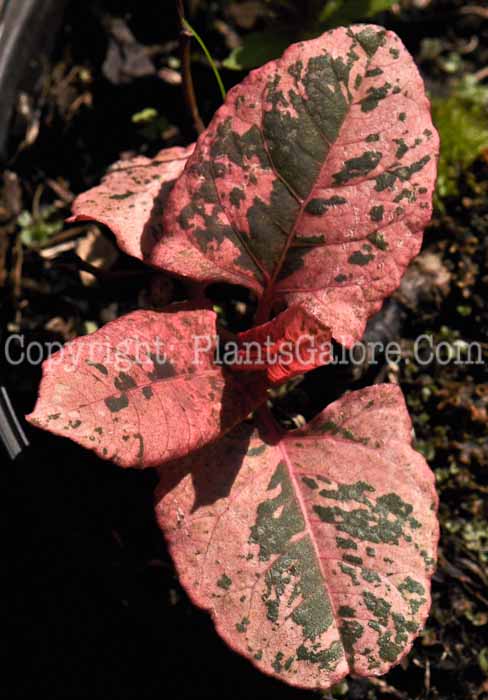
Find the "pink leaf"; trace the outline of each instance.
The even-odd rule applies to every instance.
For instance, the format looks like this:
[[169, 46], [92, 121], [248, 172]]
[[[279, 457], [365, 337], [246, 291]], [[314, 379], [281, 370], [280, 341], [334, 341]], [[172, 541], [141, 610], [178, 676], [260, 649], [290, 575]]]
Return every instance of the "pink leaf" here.
[[113, 232], [121, 249], [128, 254], [141, 260], [145, 259], [162, 235], [162, 214], [167, 197], [176, 179], [182, 172], [187, 160], [194, 148], [194, 144], [186, 148], [176, 147], [162, 150], [153, 160], [143, 157], [136, 157], [128, 161], [119, 161], [112, 166], [100, 185], [76, 197], [72, 207], [73, 215], [68, 221], [95, 220], [109, 227]]
[[309, 314], [299, 306], [291, 306], [271, 321], [239, 334], [238, 339], [241, 349], [238, 357], [242, 363], [230, 367], [241, 371], [258, 370], [266, 370], [269, 381], [273, 384], [286, 381], [297, 375], [305, 373], [330, 361], [331, 337], [330, 330], [319, 323], [315, 317]]
[[245, 656], [263, 671], [296, 686], [325, 689], [350, 673], [367, 676], [383, 674], [406, 653], [428, 614], [430, 602], [430, 580], [436, 556], [438, 533], [434, 478], [423, 457], [411, 447], [411, 422], [398, 386], [378, 385], [347, 395], [330, 406], [304, 429], [282, 435], [270, 424], [262, 434], [245, 425], [186, 460], [168, 465], [162, 473], [157, 502], [157, 518], [164, 531], [182, 583], [195, 603], [211, 612], [218, 631], [232, 648]]
[[214, 440], [244, 419], [250, 411], [266, 399], [262, 379], [258, 376], [244, 386], [237, 375], [226, 372], [213, 361], [216, 343], [216, 316], [211, 310], [170, 312], [137, 311], [110, 323], [95, 333], [75, 339], [44, 363], [38, 402], [28, 420], [35, 425], [69, 438], [124, 467], [150, 467], [186, 454]]
[[407, 265], [420, 249], [423, 229], [430, 219], [438, 143], [422, 81], [409, 53], [395, 34], [369, 24], [329, 31], [319, 38], [291, 46], [280, 59], [252, 72], [241, 84], [233, 88], [201, 138], [170, 195], [164, 213], [164, 236], [155, 246], [150, 257], [153, 264], [182, 275], [205, 281], [222, 280], [251, 287], [261, 298], [265, 309], [298, 302], [330, 329], [335, 339], [349, 346], [362, 335], [367, 320], [398, 285]]

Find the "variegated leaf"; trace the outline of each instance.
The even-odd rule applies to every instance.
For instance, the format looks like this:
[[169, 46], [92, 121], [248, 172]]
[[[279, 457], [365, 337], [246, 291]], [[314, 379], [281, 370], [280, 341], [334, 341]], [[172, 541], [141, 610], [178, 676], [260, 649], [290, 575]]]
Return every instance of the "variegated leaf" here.
[[245, 425], [188, 459], [167, 465], [162, 472], [157, 502], [157, 517], [167, 540], [181, 581], [195, 603], [211, 612], [217, 629], [228, 644], [253, 662], [258, 668], [291, 684], [309, 688], [328, 688], [349, 673], [368, 676], [384, 673], [405, 654], [424, 623], [430, 604], [430, 578], [434, 565], [438, 535], [434, 479], [423, 457], [411, 448], [411, 423], [399, 388], [392, 385], [379, 385], [349, 394], [330, 406], [303, 430], [282, 434], [269, 424], [261, 434]]
[[76, 197], [72, 207], [73, 216], [67, 221], [95, 220], [109, 227], [113, 232], [119, 246], [124, 252], [141, 260], [145, 260], [162, 235], [162, 215], [167, 197], [177, 178], [182, 172], [186, 163], [194, 148], [194, 143], [186, 148], [176, 147], [162, 150], [154, 159], [139, 156], [127, 161], [119, 161], [112, 166], [104, 178], [101, 184]]
[[108, 324], [95, 333], [75, 339], [43, 364], [43, 376], [35, 409], [27, 418], [33, 424], [72, 440], [123, 467], [150, 467], [187, 454], [217, 438], [243, 420], [251, 410], [265, 400], [265, 388], [261, 377], [243, 378], [214, 364], [216, 341], [216, 316], [212, 311], [202, 310], [194, 311], [180, 310], [174, 313], [168, 312], [137, 311]]
[[247, 371], [266, 370], [269, 381], [273, 384], [287, 381], [297, 375], [305, 373], [329, 362], [331, 357], [331, 337], [330, 330], [319, 323], [315, 317], [308, 313], [300, 306], [293, 305], [268, 322], [238, 334], [238, 341], [241, 348], [239, 355], [240, 363], [229, 366], [232, 370]]
[[367, 319], [397, 286], [408, 263], [419, 252], [423, 228], [430, 219], [438, 143], [422, 81], [409, 53], [395, 34], [373, 25], [361, 25], [329, 31], [319, 38], [291, 46], [282, 57], [253, 72], [231, 92], [202, 136], [168, 199], [164, 214], [164, 235], [150, 255], [153, 264], [182, 275], [206, 281], [223, 280], [252, 287], [263, 299], [259, 322], [267, 321], [270, 308], [298, 302], [330, 328], [335, 339], [349, 346], [361, 336]]

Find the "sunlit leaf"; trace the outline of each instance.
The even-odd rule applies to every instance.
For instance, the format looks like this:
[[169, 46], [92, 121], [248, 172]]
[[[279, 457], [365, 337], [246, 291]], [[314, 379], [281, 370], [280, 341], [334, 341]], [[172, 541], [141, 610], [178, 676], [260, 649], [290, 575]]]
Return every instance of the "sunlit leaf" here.
[[423, 457], [411, 448], [411, 423], [399, 388], [391, 385], [378, 385], [349, 395], [331, 405], [303, 430], [282, 434], [270, 423], [259, 432], [246, 425], [188, 459], [164, 467], [157, 497], [157, 516], [167, 540], [181, 581], [194, 602], [211, 612], [218, 632], [234, 648], [263, 671], [296, 686], [326, 689], [350, 673], [363, 676], [383, 674], [406, 653], [425, 620], [430, 604], [430, 580], [436, 556], [438, 533], [434, 478]]
[[214, 440], [245, 418], [250, 411], [265, 399], [265, 391], [259, 376], [244, 383], [239, 375], [229, 373], [214, 363], [216, 340], [216, 315], [209, 310], [181, 311], [171, 313], [138, 311], [112, 322], [93, 334], [77, 338], [44, 363], [38, 401], [28, 420], [35, 425], [73, 440], [124, 467], [150, 467], [186, 454]]
[[164, 211], [164, 234], [150, 253], [151, 264], [200, 281], [223, 281], [249, 286], [260, 296], [265, 321], [269, 310], [297, 302], [331, 330], [334, 338], [347, 346], [362, 336], [367, 319], [398, 286], [406, 266], [420, 249], [423, 228], [430, 219], [438, 143], [422, 81], [413, 61], [396, 35], [374, 26], [359, 25], [352, 28], [334, 30], [317, 39], [291, 46], [280, 59], [252, 72], [241, 84], [233, 89], [200, 139], [185, 169], [169, 195]]

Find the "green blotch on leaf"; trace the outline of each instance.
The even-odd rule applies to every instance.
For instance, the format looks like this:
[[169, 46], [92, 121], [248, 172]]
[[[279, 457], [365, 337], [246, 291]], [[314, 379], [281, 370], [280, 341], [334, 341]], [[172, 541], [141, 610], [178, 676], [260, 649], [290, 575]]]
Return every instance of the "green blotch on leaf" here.
[[234, 207], [240, 208], [240, 206], [241, 202], [245, 200], [245, 194], [243, 190], [238, 188], [233, 188], [231, 192], [229, 197], [231, 202]]
[[126, 373], [121, 371], [118, 375], [114, 380], [114, 384], [115, 388], [119, 391], [126, 391], [136, 387], [136, 382], [131, 376]]
[[398, 139], [394, 139], [395, 142], [398, 146], [395, 156], [398, 159], [400, 159], [408, 152], [409, 148], [404, 140], [405, 139], [400, 138]]
[[124, 200], [134, 195], [134, 192], [130, 191], [125, 192], [127, 193], [119, 194], [115, 194], [110, 196], [109, 198], [113, 200]]
[[326, 649], [316, 651], [312, 649], [308, 649], [304, 644], [298, 647], [296, 654], [298, 661], [306, 661], [313, 664], [317, 664], [320, 669], [330, 671], [335, 669], [339, 660], [343, 657], [343, 647], [340, 641], [336, 640]]
[[339, 565], [340, 570], [345, 574], [350, 577], [353, 584], [353, 585], [358, 586], [360, 585], [359, 579], [357, 577], [355, 569], [341, 562]]
[[176, 376], [176, 372], [173, 366], [170, 361], [166, 358], [154, 354], [150, 356], [153, 363], [153, 370], [148, 373], [148, 378], [152, 381], [156, 381], [162, 379], [167, 379]]
[[378, 497], [376, 504], [365, 502], [366, 507], [351, 509], [343, 509], [338, 506], [328, 507], [314, 505], [313, 509], [322, 521], [335, 525], [337, 531], [348, 534], [353, 538], [375, 544], [381, 543], [398, 545], [401, 538], [405, 537], [405, 529], [408, 525], [408, 520], [413, 509], [412, 505], [404, 502], [395, 492]]
[[410, 180], [412, 176], [423, 169], [427, 163], [431, 160], [431, 156], [427, 155], [408, 166], [402, 166], [383, 173], [376, 178], [375, 190], [379, 192], [388, 189], [392, 189], [397, 180], [404, 182]]
[[278, 557], [266, 573], [265, 580], [266, 588], [262, 597], [267, 609], [267, 616], [273, 623], [278, 621], [282, 604], [286, 613], [293, 608], [291, 617], [295, 623], [303, 628], [304, 639], [315, 639], [326, 631], [331, 625], [333, 621], [332, 609], [326, 591], [324, 590], [322, 576], [316, 560], [316, 556], [309, 538], [304, 538], [295, 542], [289, 543], [285, 553]]
[[391, 604], [382, 598], [377, 597], [369, 591], [363, 591], [363, 599], [367, 608], [375, 617], [381, 626], [386, 626], [388, 622], [388, 617], [391, 610]]
[[336, 543], [339, 548], [344, 549], [350, 549], [357, 550], [357, 545], [353, 540], [345, 538], [337, 537], [336, 538]]
[[254, 448], [250, 448], [247, 452], [247, 456], [250, 457], [255, 457], [260, 455], [264, 453], [266, 449], [266, 445], [264, 444]]
[[309, 214], [319, 216], [325, 214], [331, 206], [338, 206], [347, 203], [347, 201], [344, 197], [338, 196], [334, 196], [328, 199], [321, 198], [317, 198], [311, 199], [305, 207], [305, 211]]
[[385, 42], [385, 38], [386, 34], [384, 30], [377, 31], [369, 27], [354, 35], [357, 40], [363, 49], [370, 58], [374, 56], [380, 46], [383, 46]]
[[379, 637], [379, 654], [381, 658], [385, 661], [392, 663], [396, 661], [396, 660], [403, 650], [404, 647], [396, 644], [392, 640], [392, 632], [386, 632]]
[[106, 366], [101, 363], [93, 362], [92, 362], [88, 360], [85, 363], [91, 367], [93, 367], [102, 374], [106, 376], [108, 375], [108, 370]]
[[405, 188], [401, 190], [401, 192], [394, 198], [393, 202], [398, 203], [405, 199], [409, 202], [415, 202], [416, 198], [415, 193], [411, 190]]
[[375, 77], [379, 76], [383, 74], [383, 70], [381, 68], [377, 67], [376, 68], [370, 69], [367, 70], [365, 75], [367, 76], [365, 77]]
[[398, 587], [398, 590], [403, 593], [406, 592], [414, 594], [423, 595], [425, 594], [425, 589], [423, 585], [408, 576], [403, 581]]
[[348, 262], [355, 265], [364, 266], [370, 263], [376, 257], [372, 254], [365, 254], [361, 251], [357, 250], [348, 258]]
[[278, 673], [281, 673], [282, 669], [282, 661], [285, 655], [281, 652], [277, 652], [277, 653], [273, 662], [272, 661], [272, 666], [274, 670]]
[[148, 400], [153, 397], [153, 391], [151, 387], [150, 386], [146, 386], [142, 388], [142, 393], [145, 399]]
[[316, 481], [312, 478], [305, 476], [302, 479], [303, 483], [309, 488], [313, 490], [317, 489], [318, 485]]
[[353, 555], [348, 554], [344, 554], [343, 556], [343, 560], [348, 563], [358, 566], [362, 565], [363, 561], [361, 557]]
[[367, 96], [360, 101], [362, 113], [367, 113], [372, 111], [376, 109], [380, 101], [384, 100], [388, 95], [388, 93], [391, 88], [391, 84], [387, 82], [381, 87], [372, 87], [367, 90]]
[[104, 400], [105, 404], [111, 413], [116, 413], [120, 411], [129, 406], [129, 402], [127, 394], [123, 393], [118, 397], [109, 397]]
[[372, 221], [377, 222], [381, 221], [383, 219], [384, 213], [384, 207], [383, 205], [379, 205], [377, 206], [373, 206], [370, 211], [370, 217]]
[[271, 622], [275, 623], [278, 621], [279, 613], [279, 599], [274, 599], [276, 600], [268, 599], [265, 595], [264, 599], [267, 609], [267, 617]]
[[245, 617], [240, 622], [236, 624], [236, 630], [240, 633], [245, 633], [250, 622], [249, 618]]
[[379, 575], [374, 571], [370, 569], [366, 568], [362, 568], [361, 571], [361, 575], [364, 580], [369, 583], [380, 583], [381, 579]]
[[294, 496], [293, 488], [289, 478], [285, 462], [280, 462], [268, 486], [270, 491], [280, 487], [280, 493], [276, 496], [259, 504], [257, 510], [257, 516], [256, 523], [251, 527], [250, 542], [259, 545], [260, 549], [259, 558], [263, 561], [269, 560], [273, 554], [281, 554], [285, 552], [290, 539], [305, 528], [303, 516]]
[[384, 251], [388, 250], [388, 244], [381, 233], [377, 232], [373, 232], [367, 236], [368, 240], [378, 249]]
[[346, 160], [343, 169], [332, 176], [335, 184], [340, 185], [344, 184], [355, 178], [368, 176], [367, 175], [377, 167], [382, 157], [382, 153], [378, 151], [365, 151], [361, 156]]
[[295, 657], [291, 656], [286, 661], [284, 665], [284, 669], [287, 671], [289, 671], [291, 667]]
[[223, 574], [218, 580], [216, 585], [225, 590], [229, 590], [232, 584], [232, 579], [225, 574]]
[[375, 492], [374, 486], [363, 481], [359, 481], [351, 484], [340, 484], [335, 490], [331, 489], [331, 490], [322, 489], [319, 494], [321, 497], [345, 502], [346, 501], [351, 501], [368, 504], [370, 502], [365, 494]]
[[385, 632], [379, 636], [378, 643], [379, 643], [380, 657], [384, 660], [390, 662], [394, 662], [403, 651], [408, 641], [408, 633], [414, 633], [418, 630], [416, 623], [406, 620], [403, 615], [396, 613], [392, 613], [392, 618], [395, 630], [395, 636], [393, 639], [393, 633], [390, 631]]
[[296, 236], [293, 242], [293, 246], [301, 246], [299, 245], [308, 246], [319, 245], [325, 242], [325, 235], [319, 235], [317, 236], [308, 236], [304, 237], [300, 236]]
[[345, 651], [354, 658], [354, 648], [356, 644], [362, 636], [364, 632], [364, 628], [362, 624], [356, 620], [350, 619], [344, 619], [339, 627], [339, 631]]
[[367, 444], [370, 439], [356, 436], [349, 430], [343, 428], [333, 421], [329, 420], [318, 426], [316, 430], [321, 434], [327, 433], [331, 433], [333, 435], [337, 435], [347, 440], [349, 440], [363, 444]]

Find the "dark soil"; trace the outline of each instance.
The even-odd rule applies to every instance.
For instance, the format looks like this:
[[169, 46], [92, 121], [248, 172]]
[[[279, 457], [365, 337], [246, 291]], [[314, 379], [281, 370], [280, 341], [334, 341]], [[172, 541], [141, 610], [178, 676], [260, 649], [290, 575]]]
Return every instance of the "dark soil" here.
[[[153, 514], [154, 473], [123, 471], [65, 440], [28, 428], [31, 445], [15, 464], [2, 456], [12, 514], [17, 566], [15, 590], [8, 604], [20, 670], [8, 697], [25, 698], [43, 693], [52, 698], [274, 698], [296, 700], [316, 697], [315, 693], [296, 690], [264, 676], [228, 648], [216, 634], [208, 615], [193, 607], [179, 585]], [[351, 700], [397, 699], [474, 700], [488, 697], [486, 628], [488, 624], [486, 495], [488, 488], [487, 398], [488, 394], [488, 154], [484, 154], [459, 181], [459, 196], [445, 203], [445, 213], [437, 212], [426, 235], [421, 262], [413, 266], [399, 291], [367, 331], [400, 342], [403, 357], [398, 367], [381, 364], [354, 370], [347, 366], [333, 376], [329, 367], [312, 372], [288, 397], [277, 402], [277, 416], [290, 427], [298, 413], [309, 417], [345, 391], [379, 381], [398, 381], [404, 390], [414, 422], [417, 444], [435, 471], [441, 500], [442, 536], [438, 569], [433, 582], [433, 607], [426, 629], [402, 664], [378, 681], [351, 679], [333, 692]], [[63, 342], [139, 306], [157, 304], [162, 279], [123, 254], [88, 287], [79, 280], [83, 264], [75, 247], [60, 249], [47, 258], [41, 248], [20, 247], [15, 219], [19, 212], [53, 204], [55, 218], [68, 216], [70, 196], [96, 184], [109, 165], [125, 153], [153, 154], [163, 146], [187, 143], [195, 137], [178, 87], [153, 74], [114, 84], [102, 70], [110, 42], [108, 17], [123, 17], [141, 46], [150, 47], [155, 67], [171, 67], [178, 30], [172, 3], [103, 0], [69, 3], [40, 105], [39, 132], [29, 145], [18, 150], [27, 124], [13, 130], [0, 210], [0, 283], [5, 284], [0, 319], [4, 341], [18, 333], [43, 344], [55, 340]], [[423, 11], [407, 11], [391, 24], [414, 54], [432, 91], [441, 93], [447, 78], [438, 61], [422, 57], [422, 38], [437, 38], [446, 54], [487, 33], [486, 22], [478, 15], [459, 15], [460, 2], [436, 0]], [[416, 363], [413, 358], [414, 339], [425, 332], [458, 348], [459, 341], [482, 343], [485, 358], [477, 364]], [[41, 367], [24, 362], [16, 366], [4, 364], [1, 377], [20, 416], [33, 409]], [[196, 22], [215, 57], [222, 58], [228, 53], [222, 32], [215, 29], [214, 20], [224, 18], [219, 3], [202, 3]], [[206, 123], [219, 103], [219, 94], [208, 67], [197, 58], [193, 65], [200, 109]], [[132, 122], [130, 116], [150, 106], [167, 120], [155, 137]], [[250, 302], [242, 291], [217, 288], [212, 293], [233, 322], [240, 301]], [[482, 39], [477, 48], [462, 56], [465, 72], [479, 71], [488, 61]], [[56, 233], [49, 246], [83, 237], [89, 224], [76, 234]], [[184, 288], [177, 283], [169, 292], [175, 298], [184, 298]], [[227, 87], [243, 76], [225, 72]]]

